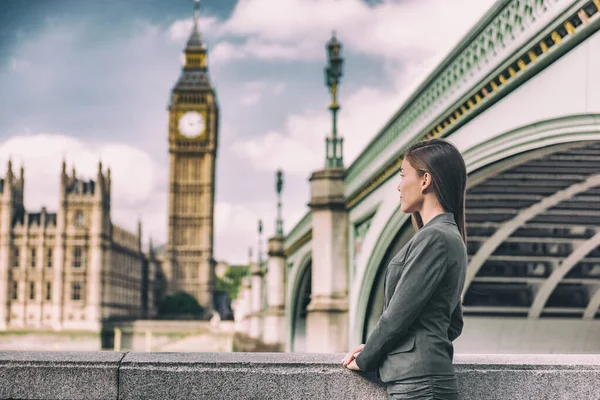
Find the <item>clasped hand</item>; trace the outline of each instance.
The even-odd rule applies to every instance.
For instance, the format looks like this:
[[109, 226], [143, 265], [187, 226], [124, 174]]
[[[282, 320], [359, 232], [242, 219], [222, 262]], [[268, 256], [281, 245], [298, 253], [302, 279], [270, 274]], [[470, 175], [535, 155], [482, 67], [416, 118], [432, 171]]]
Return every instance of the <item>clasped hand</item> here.
[[346, 367], [351, 370], [360, 371], [360, 369], [356, 363], [355, 359], [360, 353], [364, 347], [364, 344], [361, 344], [354, 349], [354, 350], [347, 354], [345, 358], [342, 360], [342, 364]]

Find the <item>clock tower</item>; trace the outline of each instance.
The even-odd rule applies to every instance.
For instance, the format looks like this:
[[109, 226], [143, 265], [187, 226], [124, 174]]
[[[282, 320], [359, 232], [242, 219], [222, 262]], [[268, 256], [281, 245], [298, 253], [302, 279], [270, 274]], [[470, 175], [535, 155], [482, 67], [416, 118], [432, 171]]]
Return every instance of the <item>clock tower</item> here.
[[199, 0], [195, 0], [194, 9], [194, 26], [184, 51], [185, 62], [179, 78], [172, 91], [169, 107], [169, 132], [168, 137], [170, 160], [168, 224], [168, 235], [165, 259], [165, 272], [167, 276], [169, 293], [183, 291], [193, 295], [208, 312], [213, 309], [212, 297], [214, 284], [213, 233], [215, 186], [215, 164], [217, 151], [219, 110], [215, 91], [210, 82], [207, 64], [207, 49], [198, 28], [199, 8]]

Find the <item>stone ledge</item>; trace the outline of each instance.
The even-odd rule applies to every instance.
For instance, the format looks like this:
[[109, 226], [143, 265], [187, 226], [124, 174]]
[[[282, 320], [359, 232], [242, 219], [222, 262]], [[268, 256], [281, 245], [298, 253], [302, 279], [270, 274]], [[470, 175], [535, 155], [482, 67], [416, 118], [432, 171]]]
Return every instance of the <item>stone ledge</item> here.
[[478, 370], [483, 367], [487, 370], [597, 370], [600, 374], [600, 354], [511, 354], [469, 355], [462, 354], [455, 356], [455, 367], [457, 372], [462, 371]]
[[369, 399], [383, 399], [383, 392], [372, 375], [370, 380], [341, 366], [342, 355], [262, 353], [242, 353], [214, 354], [203, 353], [160, 355], [145, 353], [127, 354], [122, 364], [120, 382], [121, 399], [142, 399], [149, 398], [190, 399], [344, 399], [352, 398]]
[[600, 379], [600, 355], [563, 355], [541, 354], [537, 355], [464, 355], [456, 357], [455, 370], [459, 379], [459, 389], [462, 399], [576, 399], [600, 399], [600, 387], [596, 384]]
[[125, 354], [118, 352], [68, 352], [0, 351], [0, 398], [29, 399], [116, 399], [118, 394], [118, 367]]
[[[341, 366], [342, 354], [236, 353], [130, 353], [108, 352], [0, 352], [0, 398], [37, 399], [230, 399], [386, 399], [385, 388], [374, 375], [350, 371]], [[600, 355], [457, 355], [455, 362], [462, 399], [476, 400], [515, 399], [574, 399], [583, 400], [600, 398]]]

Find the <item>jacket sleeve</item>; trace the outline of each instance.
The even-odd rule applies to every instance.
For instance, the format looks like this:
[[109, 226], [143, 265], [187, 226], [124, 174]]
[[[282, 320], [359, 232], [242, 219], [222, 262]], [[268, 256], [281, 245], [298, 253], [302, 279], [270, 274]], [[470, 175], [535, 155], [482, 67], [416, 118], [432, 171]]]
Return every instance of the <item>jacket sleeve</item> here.
[[451, 315], [450, 324], [448, 328], [448, 340], [453, 341], [461, 335], [464, 324], [462, 312], [462, 308], [460, 300], [459, 301]]
[[408, 332], [409, 328], [418, 316], [438, 286], [447, 268], [447, 254], [445, 238], [439, 231], [431, 229], [413, 242], [406, 257], [402, 274], [397, 283], [387, 308], [380, 317], [376, 326], [368, 338], [363, 349], [356, 358], [356, 363], [361, 370], [367, 372], [376, 370], [384, 358]]

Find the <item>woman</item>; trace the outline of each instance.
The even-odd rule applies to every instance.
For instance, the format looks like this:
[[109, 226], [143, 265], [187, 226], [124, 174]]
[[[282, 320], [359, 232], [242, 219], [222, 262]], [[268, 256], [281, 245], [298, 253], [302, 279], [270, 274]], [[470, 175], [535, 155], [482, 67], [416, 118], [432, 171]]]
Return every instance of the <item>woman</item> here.
[[386, 385], [389, 399], [458, 399], [457, 382], [452, 363], [453, 355], [452, 341], [460, 335], [463, 325], [460, 300], [465, 278], [467, 262], [465, 216], [466, 166], [460, 152], [450, 143], [441, 139], [433, 139], [412, 145], [405, 154], [401, 168], [401, 181], [397, 188], [400, 193], [401, 211], [411, 214], [416, 233], [389, 263], [385, 277], [383, 313], [367, 341], [346, 356], [342, 362], [348, 369], [364, 371], [378, 370], [381, 379]]

